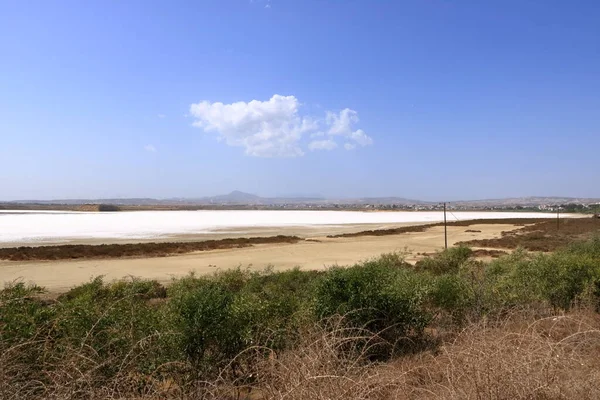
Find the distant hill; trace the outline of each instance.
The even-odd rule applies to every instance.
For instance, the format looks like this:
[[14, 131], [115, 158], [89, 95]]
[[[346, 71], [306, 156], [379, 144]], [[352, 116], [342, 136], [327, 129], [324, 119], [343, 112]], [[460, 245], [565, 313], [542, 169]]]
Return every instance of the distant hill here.
[[[296, 205], [309, 204], [325, 206], [344, 205], [355, 205], [359, 206], [366, 205], [429, 206], [439, 204], [439, 202], [424, 201], [397, 197], [332, 198], [314, 197], [264, 197], [236, 190], [228, 194], [222, 195], [197, 198], [173, 198], [163, 199], [141, 198], [109, 199], [65, 199], [44, 201], [40, 200], [26, 200], [0, 203], [0, 209], [6, 209], [16, 205], [35, 205], [40, 206], [59, 205], [70, 206], [108, 204], [119, 206], [200, 206], [204, 205], [266, 206]], [[547, 197], [521, 197], [515, 198], [453, 201], [448, 203], [456, 206], [467, 207], [487, 207], [534, 206], [560, 204], [595, 204], [600, 203], [599, 198]]]
[[212, 203], [223, 204], [223, 203], [246, 204], [261, 204], [263, 200], [260, 196], [239, 191], [237, 190], [225, 195], [214, 196], [208, 198], [200, 199]]

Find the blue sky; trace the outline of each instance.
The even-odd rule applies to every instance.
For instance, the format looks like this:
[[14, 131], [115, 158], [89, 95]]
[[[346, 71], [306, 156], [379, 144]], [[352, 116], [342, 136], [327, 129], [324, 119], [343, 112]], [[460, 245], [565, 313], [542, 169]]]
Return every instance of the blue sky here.
[[231, 0], [197, 1], [0, 1], [0, 199], [134, 197], [194, 197], [240, 190], [262, 195], [317, 194], [328, 196], [399, 196], [429, 200], [449, 200], [539, 195], [600, 197], [600, 3], [596, 1], [460, 1], [438, 0], [392, 1]]

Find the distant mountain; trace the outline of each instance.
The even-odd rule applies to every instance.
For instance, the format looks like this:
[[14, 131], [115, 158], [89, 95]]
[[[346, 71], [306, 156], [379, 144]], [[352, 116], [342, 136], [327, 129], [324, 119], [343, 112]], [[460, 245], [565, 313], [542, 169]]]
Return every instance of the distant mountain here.
[[[69, 199], [44, 201], [36, 200], [26, 200], [3, 203], [7, 205], [13, 204], [62, 205], [107, 204], [134, 206], [159, 206], [230, 205], [253, 205], [268, 206], [312, 204], [317, 205], [390, 205], [407, 206], [420, 205], [427, 206], [439, 204], [439, 202], [424, 201], [397, 197], [332, 198], [312, 197], [264, 197], [235, 190], [229, 194], [196, 198], [177, 198], [161, 199], [143, 198], [109, 199]], [[453, 201], [448, 203], [456, 206], [469, 207], [499, 207], [522, 206], [533, 206], [563, 204], [595, 204], [600, 203], [600, 199], [595, 198], [551, 197], [541, 197], [528, 197], [496, 199]]]
[[211, 203], [224, 204], [232, 203], [230, 204], [261, 204], [263, 199], [259, 196], [235, 190], [229, 194], [216, 196], [200, 199], [209, 202]]

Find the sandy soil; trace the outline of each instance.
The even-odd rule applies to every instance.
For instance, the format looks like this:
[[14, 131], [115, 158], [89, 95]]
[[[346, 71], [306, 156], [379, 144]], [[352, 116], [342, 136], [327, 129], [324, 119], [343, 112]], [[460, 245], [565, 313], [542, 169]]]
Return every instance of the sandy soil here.
[[[247, 248], [207, 251], [175, 256], [156, 258], [119, 259], [99, 260], [69, 261], [16, 262], [0, 261], [0, 282], [9, 282], [20, 279], [26, 282], [32, 282], [45, 287], [52, 292], [63, 292], [71, 287], [88, 281], [95, 276], [104, 275], [107, 280], [119, 279], [130, 276], [152, 279], [167, 283], [173, 278], [185, 275], [193, 271], [199, 274], [211, 273], [220, 269], [234, 268], [239, 266], [260, 269], [270, 266], [277, 270], [298, 267], [302, 269], [322, 269], [334, 265], [349, 265], [388, 252], [409, 250], [408, 261], [417, 259], [417, 253], [430, 252], [444, 248], [444, 227], [434, 227], [422, 232], [383, 236], [367, 236], [348, 238], [326, 238], [325, 234], [332, 233], [321, 231], [319, 236], [314, 236], [295, 244], [267, 244]], [[449, 245], [462, 241], [474, 239], [486, 239], [500, 237], [500, 232], [515, 229], [514, 225], [500, 224], [479, 224], [466, 227], [448, 227]], [[287, 235], [295, 233], [281, 228], [276, 233]], [[481, 232], [464, 232], [468, 230], [481, 230]]]

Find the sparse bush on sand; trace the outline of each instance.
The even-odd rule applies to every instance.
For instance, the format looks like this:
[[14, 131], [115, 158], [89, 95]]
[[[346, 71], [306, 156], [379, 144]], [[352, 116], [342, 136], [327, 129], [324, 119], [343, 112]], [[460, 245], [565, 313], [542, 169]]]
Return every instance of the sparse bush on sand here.
[[134, 279], [109, 283], [99, 277], [54, 299], [45, 298], [43, 288], [15, 281], [0, 291], [0, 398], [5, 399], [220, 399], [224, 398], [353, 399], [592, 399], [600, 397], [600, 317], [596, 311], [600, 296], [600, 238], [571, 245], [552, 254], [536, 254], [519, 250], [488, 263], [472, 260], [470, 248], [460, 247], [437, 253], [413, 266], [405, 262], [402, 254], [390, 254], [347, 268], [336, 267], [322, 272], [295, 270], [280, 272], [238, 269], [209, 276], [189, 276], [174, 281], [167, 289], [157, 282]]

